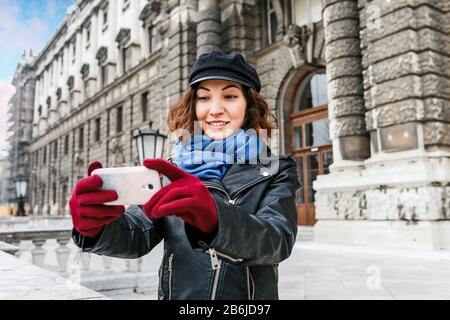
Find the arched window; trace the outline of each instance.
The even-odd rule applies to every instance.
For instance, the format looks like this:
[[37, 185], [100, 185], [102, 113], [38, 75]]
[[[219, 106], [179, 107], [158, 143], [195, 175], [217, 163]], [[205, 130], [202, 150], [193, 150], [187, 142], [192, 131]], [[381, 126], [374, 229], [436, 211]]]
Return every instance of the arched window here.
[[329, 123], [327, 109], [328, 98], [327, 97], [327, 82], [325, 72], [319, 71], [308, 76], [300, 86], [295, 97], [292, 119], [294, 124], [294, 134], [293, 132], [294, 149], [299, 149], [315, 147], [331, 144], [329, 136]]
[[329, 132], [328, 107], [327, 84], [326, 74], [324, 70], [319, 70], [308, 75], [300, 84], [294, 96], [291, 115], [292, 131], [292, 145], [293, 155], [297, 164], [298, 174], [301, 181], [301, 186], [296, 195], [296, 201], [298, 209], [299, 224], [306, 225], [314, 225], [315, 221], [315, 217], [314, 196], [315, 192], [312, 186], [318, 175], [327, 174], [330, 166], [333, 160], [332, 149], [332, 143]]
[[326, 75], [323, 70], [310, 75], [302, 84], [299, 89], [296, 96], [295, 101], [295, 107], [294, 112], [300, 112], [300, 111], [312, 108], [321, 107], [327, 105], [328, 101], [327, 92], [327, 82]]

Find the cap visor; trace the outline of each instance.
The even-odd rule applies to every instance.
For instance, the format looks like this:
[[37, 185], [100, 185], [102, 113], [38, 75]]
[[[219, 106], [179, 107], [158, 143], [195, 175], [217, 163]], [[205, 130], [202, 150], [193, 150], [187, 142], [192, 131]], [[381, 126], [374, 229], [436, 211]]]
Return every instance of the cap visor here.
[[249, 87], [251, 87], [253, 86], [249, 83], [240, 79], [235, 78], [230, 76], [222, 75], [209, 75], [207, 76], [206, 76], [196, 79], [190, 83], [189, 84], [190, 86], [206, 80], [224, 80], [236, 82]]

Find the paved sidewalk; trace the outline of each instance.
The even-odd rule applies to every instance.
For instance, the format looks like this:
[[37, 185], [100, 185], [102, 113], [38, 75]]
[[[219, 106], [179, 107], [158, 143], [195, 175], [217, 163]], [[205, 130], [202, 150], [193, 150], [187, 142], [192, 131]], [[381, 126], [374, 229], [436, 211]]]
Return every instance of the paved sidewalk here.
[[[311, 241], [297, 241], [290, 258], [280, 264], [279, 269], [279, 289], [280, 299], [287, 300], [349, 300], [358, 299], [367, 300], [394, 299], [398, 300], [419, 299], [450, 299], [450, 256], [448, 252], [424, 252], [401, 250], [386, 250], [348, 246], [328, 245], [318, 244]], [[152, 292], [145, 295], [132, 294], [110, 297], [114, 299], [156, 299], [156, 292]]]
[[[302, 232], [303, 236], [298, 238], [291, 256], [279, 265], [279, 289], [280, 299], [308, 300], [313, 299], [450, 299], [450, 252], [425, 252], [402, 250], [390, 250], [349, 246], [326, 245], [308, 241], [311, 237]], [[161, 243], [154, 250], [144, 257], [144, 272], [154, 275], [148, 280], [153, 283], [152, 290], [148, 291], [143, 294], [126, 292], [109, 297], [113, 299], [157, 299], [156, 290], [158, 284], [157, 272], [161, 259], [163, 248]], [[93, 256], [91, 265], [94, 269], [103, 270], [102, 256]], [[47, 262], [56, 266], [56, 257], [51, 246], [48, 250]], [[125, 267], [124, 262], [113, 258], [113, 263], [120, 269]], [[29, 253], [23, 254], [21, 259], [31, 261], [31, 257]], [[71, 253], [71, 260], [76, 252], [75, 247], [72, 243], [68, 246], [74, 249]]]
[[[379, 250], [348, 246], [328, 245], [323, 245], [312, 242], [301, 242], [297, 241], [290, 259], [281, 263], [279, 268], [280, 278], [279, 285], [280, 299], [290, 300], [341, 299], [398, 299], [402, 300], [413, 299], [450, 299], [450, 261], [448, 252], [422, 252], [402, 250]], [[425, 258], [417, 258], [421, 255]]]

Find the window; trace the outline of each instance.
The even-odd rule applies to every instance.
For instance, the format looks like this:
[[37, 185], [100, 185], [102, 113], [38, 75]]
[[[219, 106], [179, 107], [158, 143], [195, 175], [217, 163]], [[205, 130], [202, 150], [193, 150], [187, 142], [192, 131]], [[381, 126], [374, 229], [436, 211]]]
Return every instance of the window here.
[[142, 121], [147, 121], [148, 105], [148, 98], [149, 92], [147, 91], [141, 95], [141, 107], [142, 117]]
[[52, 186], [52, 196], [53, 204], [56, 204], [56, 183], [53, 183]]
[[72, 44], [72, 63], [74, 63], [76, 58], [76, 40], [74, 40]]
[[69, 105], [70, 109], [74, 109], [75, 107], [75, 97], [74, 92], [70, 92], [69, 97]]
[[51, 64], [49, 68], [50, 72], [50, 86], [53, 86], [54, 75], [53, 68], [53, 64]]
[[295, 23], [300, 26], [316, 22], [322, 20], [322, 9], [321, 0], [294, 0], [294, 9]]
[[46, 102], [47, 104], [47, 110], [50, 110], [51, 108], [51, 97], [48, 97]]
[[296, 97], [295, 102], [295, 107], [294, 112], [299, 112], [307, 109], [312, 108], [320, 107], [328, 103], [327, 86], [327, 82], [326, 75], [324, 71], [312, 74], [309, 79], [302, 85]]
[[61, 51], [60, 58], [60, 74], [63, 74], [64, 66], [64, 51]]
[[126, 48], [123, 48], [122, 52], [122, 56], [123, 62], [122, 60], [123, 66], [123, 72], [125, 73], [132, 68], [132, 48], [130, 47]]
[[41, 206], [42, 208], [45, 202], [45, 195], [46, 185], [44, 184], [42, 189], [41, 192]]
[[108, 24], [108, 5], [106, 5], [102, 10], [102, 16], [103, 22], [102, 20], [103, 26], [103, 31], [107, 29], [106, 28]]
[[85, 99], [89, 98], [91, 95], [90, 89], [90, 85], [89, 81], [84, 81], [84, 95]]
[[316, 147], [327, 145], [331, 145], [331, 141], [329, 133], [329, 120], [327, 114], [327, 106], [328, 102], [327, 95], [327, 80], [324, 71], [321, 70], [310, 75], [305, 80], [299, 88], [294, 100], [293, 115], [295, 116], [294, 127], [292, 132], [293, 136], [293, 145], [295, 149], [300, 149]]
[[45, 166], [47, 159], [47, 147], [45, 146], [43, 150], [43, 163]]
[[42, 116], [42, 107], [40, 104], [38, 108], [38, 113], [39, 117]]
[[267, 0], [267, 7], [268, 5], [267, 16], [268, 38], [268, 43], [271, 44], [275, 43], [276, 41], [277, 24], [277, 20], [276, 13], [271, 0]]
[[105, 87], [108, 83], [108, 70], [106, 65], [104, 65], [100, 67], [101, 69], [101, 81], [102, 87]]
[[159, 44], [161, 43], [161, 36], [158, 29], [156, 27], [152, 26], [148, 28], [149, 36], [149, 53], [153, 53], [154, 52], [159, 48]]
[[117, 110], [116, 127], [116, 133], [118, 133], [122, 132], [123, 128], [123, 108], [121, 107], [120, 106]]
[[100, 127], [101, 123], [101, 119], [100, 118], [96, 118], [98, 119], [95, 119], [95, 136], [94, 138], [95, 142], [101, 141], [100, 140], [101, 134]]
[[69, 135], [66, 135], [64, 139], [64, 155], [67, 155], [69, 151]]
[[89, 47], [91, 38], [91, 27], [89, 24], [86, 28], [86, 47]]
[[318, 146], [327, 145], [332, 143], [329, 134], [329, 120], [326, 118], [322, 119], [311, 122], [304, 125], [305, 133], [305, 147], [313, 147]]
[[55, 141], [54, 144], [53, 149], [54, 147], [53, 151], [54, 151], [53, 155], [53, 159], [56, 160], [58, 155], [58, 141]]
[[84, 147], [84, 127], [80, 127], [79, 132], [79, 146], [78, 144], [79, 150], [82, 150]]
[[272, 0], [266, 0], [267, 14], [267, 36], [268, 44], [272, 44], [276, 42], [277, 31], [278, 32], [282, 30], [278, 30], [278, 25], [282, 25], [286, 27], [293, 23], [293, 19], [292, 0], [281, 0], [279, 1], [281, 8], [283, 21], [280, 22], [277, 16], [275, 8], [273, 4]]

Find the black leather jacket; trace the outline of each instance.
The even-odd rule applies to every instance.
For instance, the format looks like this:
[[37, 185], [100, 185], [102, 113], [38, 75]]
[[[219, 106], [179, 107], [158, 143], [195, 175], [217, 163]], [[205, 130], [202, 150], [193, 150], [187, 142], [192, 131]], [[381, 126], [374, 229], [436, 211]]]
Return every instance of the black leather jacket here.
[[268, 166], [258, 161], [258, 164], [233, 164], [222, 180], [215, 179], [203, 181], [211, 193], [217, 207], [219, 219], [217, 233], [211, 236], [203, 233], [176, 217], [168, 217], [155, 220], [147, 218], [138, 206], [130, 206], [120, 218], [107, 225], [97, 239], [84, 237], [74, 230], [73, 241], [86, 252], [121, 258], [138, 258], [149, 252], [164, 238], [164, 253], [159, 271], [159, 299], [278, 299], [278, 264], [289, 256], [295, 243], [297, 232], [297, 214], [295, 200], [295, 193], [299, 185], [296, 165], [290, 156], [280, 156]]

